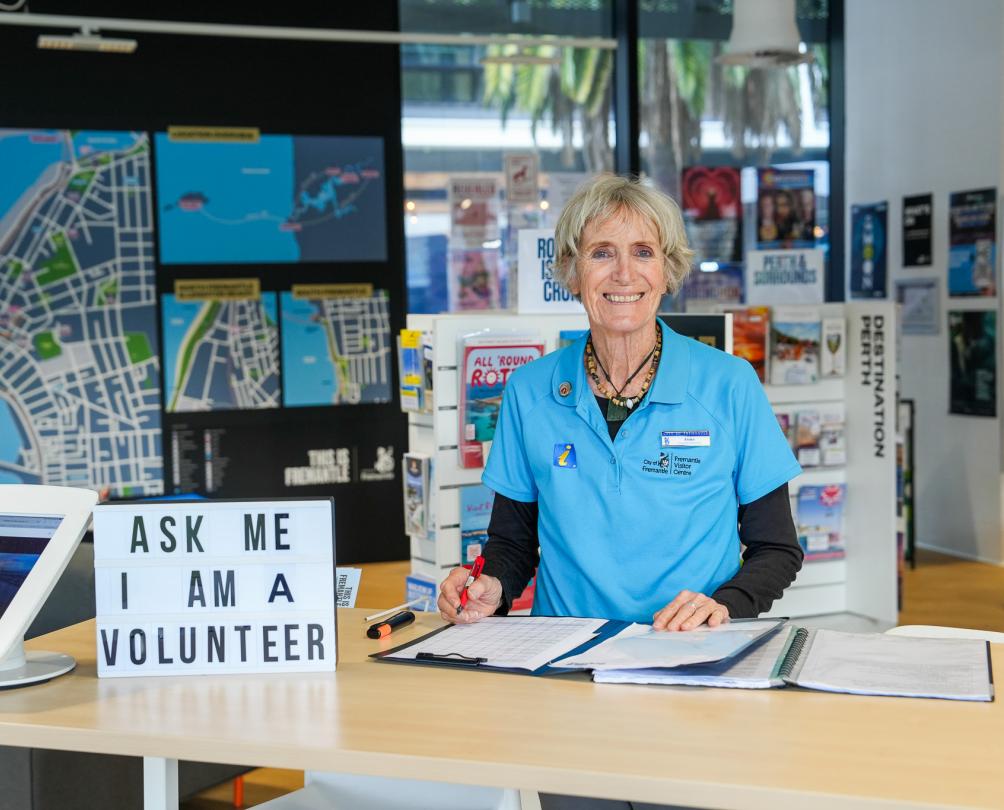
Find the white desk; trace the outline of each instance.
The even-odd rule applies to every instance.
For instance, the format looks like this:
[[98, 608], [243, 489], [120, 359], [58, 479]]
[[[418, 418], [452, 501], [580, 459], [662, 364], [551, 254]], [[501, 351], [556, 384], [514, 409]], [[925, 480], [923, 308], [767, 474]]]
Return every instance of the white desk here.
[[[173, 808], [178, 800], [171, 781], [177, 759], [404, 777], [696, 806], [731, 808], [911, 808], [1004, 806], [1004, 700], [991, 704], [835, 695], [790, 689], [761, 691], [598, 685], [581, 676], [557, 679], [375, 663], [364, 655], [402, 642], [439, 624], [438, 615], [420, 615], [420, 621], [380, 642], [364, 638], [363, 610], [339, 611], [340, 660], [338, 673], [323, 675], [113, 679], [98, 681], [95, 675], [93, 621], [33, 641], [27, 646], [69, 652], [79, 659], [77, 671], [45, 685], [0, 693], [0, 744], [146, 756], [149, 808]], [[1004, 672], [1004, 645], [996, 645], [992, 655], [998, 672]]]

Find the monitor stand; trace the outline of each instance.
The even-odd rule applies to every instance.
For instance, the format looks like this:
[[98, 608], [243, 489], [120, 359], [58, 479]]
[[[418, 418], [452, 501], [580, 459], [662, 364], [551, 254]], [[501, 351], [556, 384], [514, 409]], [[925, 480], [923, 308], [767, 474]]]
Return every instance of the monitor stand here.
[[76, 663], [72, 656], [59, 653], [36, 651], [25, 652], [22, 642], [18, 642], [0, 661], [0, 689], [16, 688], [44, 682], [74, 670]]

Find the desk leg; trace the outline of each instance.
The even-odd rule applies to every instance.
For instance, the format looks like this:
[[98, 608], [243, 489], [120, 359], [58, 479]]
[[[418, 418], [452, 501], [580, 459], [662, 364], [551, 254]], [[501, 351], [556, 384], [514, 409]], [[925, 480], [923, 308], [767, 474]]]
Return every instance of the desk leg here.
[[144, 810], [178, 810], [179, 805], [178, 784], [178, 760], [156, 757], [143, 757]]

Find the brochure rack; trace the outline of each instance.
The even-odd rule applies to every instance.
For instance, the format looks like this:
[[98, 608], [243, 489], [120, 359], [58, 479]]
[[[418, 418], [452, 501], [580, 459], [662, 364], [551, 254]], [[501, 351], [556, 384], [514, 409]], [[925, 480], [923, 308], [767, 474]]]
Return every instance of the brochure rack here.
[[843, 467], [808, 468], [788, 486], [793, 495], [802, 485], [842, 483], [847, 487], [843, 531], [846, 554], [844, 559], [806, 562], [796, 580], [766, 616], [801, 616], [849, 612], [892, 625], [897, 622], [896, 412], [897, 390], [897, 334], [895, 305], [885, 301], [814, 305], [822, 318], [846, 317], [847, 363], [845, 377], [825, 379], [810, 385], [764, 386], [774, 408], [813, 407], [844, 403], [847, 462]]
[[409, 314], [406, 327], [432, 335], [433, 359], [434, 412], [430, 413], [409, 412], [409, 451], [425, 453], [433, 460], [430, 493], [430, 514], [434, 515], [435, 527], [430, 537], [410, 536], [412, 572], [440, 581], [451, 568], [460, 564], [460, 487], [480, 483], [482, 468], [463, 468], [460, 463], [459, 406], [460, 401], [459, 356], [462, 337], [487, 329], [539, 333], [548, 353], [557, 347], [561, 330], [581, 330], [587, 328], [586, 317], [580, 314], [558, 315], [517, 315], [503, 312], [435, 314]]
[[[896, 305], [880, 301], [818, 305], [821, 317], [845, 316], [847, 323], [847, 368], [844, 378], [825, 379], [811, 385], [765, 386], [769, 399], [777, 407], [815, 406], [843, 402], [846, 413], [847, 465], [807, 470], [791, 484], [792, 493], [805, 484], [846, 483], [847, 501], [844, 513], [845, 559], [807, 563], [792, 586], [767, 616], [798, 616], [850, 612], [893, 625], [897, 618], [896, 594], [897, 560], [896, 535]], [[462, 336], [486, 329], [537, 331], [549, 352], [557, 347], [559, 332], [587, 328], [585, 315], [522, 315], [496, 312], [464, 314], [408, 315], [407, 327], [431, 334], [434, 354], [434, 412], [409, 414], [409, 451], [428, 454], [434, 461], [429, 495], [436, 520], [430, 537], [410, 536], [412, 572], [439, 581], [460, 561], [460, 487], [480, 483], [481, 470], [460, 467], [458, 410], [459, 398], [458, 349]]]

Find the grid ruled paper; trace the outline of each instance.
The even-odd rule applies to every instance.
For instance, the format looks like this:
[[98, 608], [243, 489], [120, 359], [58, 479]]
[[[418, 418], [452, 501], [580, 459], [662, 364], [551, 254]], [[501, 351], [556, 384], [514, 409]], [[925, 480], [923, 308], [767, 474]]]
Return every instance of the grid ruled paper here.
[[489, 617], [473, 624], [457, 625], [386, 657], [401, 660], [414, 660], [419, 653], [426, 652], [438, 655], [454, 654], [468, 658], [484, 658], [487, 666], [535, 670], [592, 638], [597, 630], [607, 622], [603, 619], [550, 617]]

